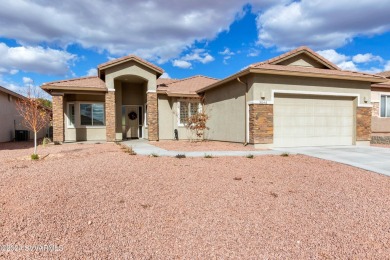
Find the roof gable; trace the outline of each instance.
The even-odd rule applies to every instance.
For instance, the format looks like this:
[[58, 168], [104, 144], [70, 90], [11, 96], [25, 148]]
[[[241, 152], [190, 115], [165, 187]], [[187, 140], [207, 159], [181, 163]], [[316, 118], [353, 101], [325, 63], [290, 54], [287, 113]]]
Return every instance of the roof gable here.
[[161, 68], [137, 56], [133, 55], [129, 55], [123, 57], [106, 62], [99, 65], [98, 66], [98, 70], [99, 72], [108, 68], [116, 66], [130, 61], [134, 61], [154, 71], [159, 75], [162, 75], [164, 72], [165, 71]]
[[175, 80], [169, 83], [166, 83], [162, 85], [159, 85], [159, 90], [165, 91], [165, 93], [169, 96], [188, 96], [186, 95], [194, 96], [198, 96], [196, 92], [196, 91], [214, 83], [218, 81], [217, 79], [212, 78], [200, 75], [196, 75], [191, 77], [179, 80]]
[[250, 66], [255, 67], [266, 64], [274, 65], [295, 66], [310, 67], [322, 69], [339, 70], [341, 69], [328, 60], [318, 54], [309, 48], [305, 46], [303, 46], [281, 55], [263, 62], [257, 63]]

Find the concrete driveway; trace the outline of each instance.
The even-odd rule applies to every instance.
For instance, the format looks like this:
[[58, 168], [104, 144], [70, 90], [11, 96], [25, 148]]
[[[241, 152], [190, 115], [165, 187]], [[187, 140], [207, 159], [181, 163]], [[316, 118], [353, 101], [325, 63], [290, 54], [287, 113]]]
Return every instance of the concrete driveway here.
[[294, 154], [297, 153], [319, 158], [329, 160], [346, 164], [367, 170], [383, 174], [390, 176], [390, 148], [375, 147], [349, 146], [332, 146], [330, 147], [309, 147], [287, 148], [275, 148], [274, 150], [286, 152]]

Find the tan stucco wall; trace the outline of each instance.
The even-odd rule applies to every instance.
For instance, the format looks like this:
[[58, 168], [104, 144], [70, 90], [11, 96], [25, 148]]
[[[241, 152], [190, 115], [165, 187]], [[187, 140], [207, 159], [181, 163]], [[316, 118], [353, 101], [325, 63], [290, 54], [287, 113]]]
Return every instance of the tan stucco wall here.
[[106, 126], [90, 126], [86, 127], [82, 126], [75, 128], [68, 125], [68, 103], [75, 103], [75, 115], [76, 113], [75, 123], [77, 127], [80, 123], [80, 117], [76, 115], [80, 115], [80, 108], [79, 104], [83, 102], [103, 102], [104, 104], [105, 99], [105, 95], [88, 95], [74, 94], [64, 95], [64, 121], [65, 142], [78, 141], [87, 141], [85, 140], [94, 141], [102, 141], [106, 140]]
[[157, 76], [156, 78], [156, 73], [152, 70], [133, 61], [128, 61], [130, 62], [123, 63], [113, 67], [107, 68], [105, 72], [105, 79], [107, 88], [114, 89], [114, 82], [115, 78], [125, 75], [134, 75], [142, 78], [147, 81], [147, 90], [151, 91], [155, 91], [157, 86], [156, 82]]
[[159, 139], [162, 140], [172, 140], [174, 137], [174, 130], [175, 128], [174, 124], [174, 120], [173, 103], [172, 98], [169, 97], [165, 95], [158, 95], [158, 99], [159, 125]]
[[[22, 118], [19, 114], [16, 108], [16, 99], [13, 95], [9, 100], [7, 93], [0, 92], [0, 142], [5, 142], [12, 141], [15, 137], [15, 130], [29, 130], [22, 125]], [[47, 132], [47, 128], [45, 128], [38, 132], [37, 138], [44, 138]], [[30, 139], [33, 139], [34, 135], [32, 131], [28, 131], [30, 132]]]
[[245, 86], [237, 81], [233, 81], [219, 87], [210, 90], [205, 93], [205, 110], [209, 117], [207, 125], [210, 129], [206, 132], [206, 139], [236, 142], [245, 142], [245, 112], [246, 108], [245, 99]]
[[375, 135], [382, 135], [386, 136], [390, 135], [390, 118], [381, 118], [380, 115], [380, 103], [381, 95], [390, 95], [390, 89], [377, 89], [373, 88], [371, 92], [371, 100], [373, 105], [373, 109], [372, 126], [371, 124], [372, 130], [372, 134]]
[[[338, 93], [356, 94], [360, 95], [360, 104], [370, 104], [371, 94], [371, 87], [369, 82], [361, 82], [342, 80], [298, 77], [284, 76], [271, 75], [256, 75], [254, 84], [250, 87], [248, 100], [261, 100], [261, 93], [265, 94], [265, 101], [272, 101], [273, 99], [272, 90], [281, 90], [315, 92], [327, 92]], [[364, 98], [366, 98], [367, 103], [364, 103]]]

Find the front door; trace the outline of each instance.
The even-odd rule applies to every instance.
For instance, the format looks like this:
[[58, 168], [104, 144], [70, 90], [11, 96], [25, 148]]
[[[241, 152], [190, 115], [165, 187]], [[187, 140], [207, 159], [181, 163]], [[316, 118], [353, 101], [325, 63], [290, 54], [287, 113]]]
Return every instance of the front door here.
[[125, 138], [130, 138], [136, 139], [134, 138], [139, 138], [139, 112], [138, 106], [126, 106], [125, 112], [126, 111], [125, 115], [126, 121], [125, 134]]

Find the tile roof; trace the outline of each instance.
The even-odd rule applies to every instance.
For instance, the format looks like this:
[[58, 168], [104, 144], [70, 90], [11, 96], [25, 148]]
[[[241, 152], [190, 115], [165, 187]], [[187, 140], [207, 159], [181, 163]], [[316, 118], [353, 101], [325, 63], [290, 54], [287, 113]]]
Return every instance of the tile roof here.
[[256, 64], [250, 65], [250, 67], [248, 68], [261, 69], [268, 70], [281, 71], [298, 72], [314, 74], [328, 75], [341, 76], [357, 77], [368, 78], [376, 78], [380, 79], [384, 77], [376, 75], [366, 73], [351, 71], [340, 70], [324, 69], [310, 67], [296, 66], [275, 65], [266, 63], [257, 63]]
[[290, 58], [302, 53], [307, 53], [313, 56], [320, 61], [332, 69], [339, 70], [341, 69], [333, 63], [318, 54], [306, 46], [302, 46], [298, 48], [290, 51], [278, 56], [268, 60], [250, 65], [250, 66], [255, 67], [259, 65], [266, 64], [271, 64], [276, 65], [277, 63], [282, 61], [288, 58]]
[[383, 76], [387, 78], [390, 78], [390, 71], [385, 71], [375, 74], [378, 75]]
[[164, 90], [169, 95], [194, 95], [198, 96], [196, 92], [196, 91], [214, 83], [218, 81], [217, 79], [212, 78], [200, 75], [196, 75], [196, 76], [191, 77], [180, 80], [176, 80], [170, 83], [167, 83], [166, 86], [161, 88], [161, 86], [158, 87], [158, 90]]
[[169, 84], [174, 82], [179, 81], [179, 79], [163, 78], [158, 78], [157, 81], [157, 86], [161, 86]]
[[135, 55], [131, 54], [131, 55], [126, 56], [115, 59], [98, 65], [98, 69], [101, 70], [124, 62], [134, 60], [162, 74], [164, 73], [164, 70], [161, 68]]
[[92, 77], [84, 77], [71, 79], [45, 83], [42, 86], [43, 89], [83, 89], [100, 90], [107, 91], [107, 88], [104, 81], [99, 78], [100, 77], [94, 76], [90, 76]]

